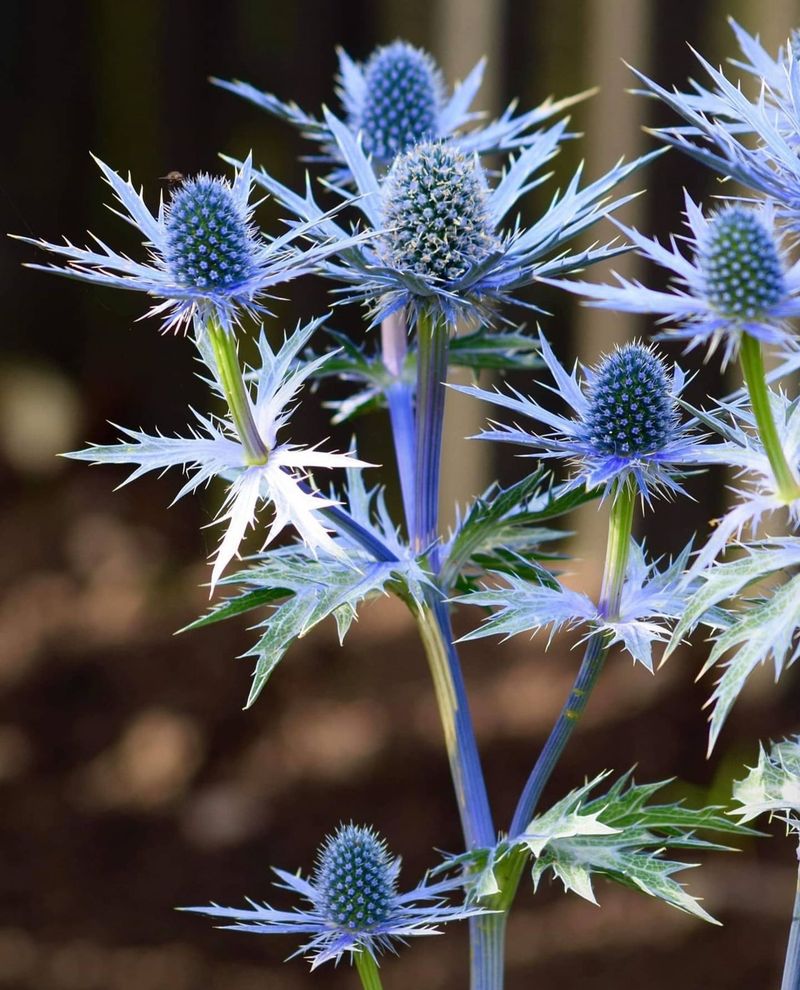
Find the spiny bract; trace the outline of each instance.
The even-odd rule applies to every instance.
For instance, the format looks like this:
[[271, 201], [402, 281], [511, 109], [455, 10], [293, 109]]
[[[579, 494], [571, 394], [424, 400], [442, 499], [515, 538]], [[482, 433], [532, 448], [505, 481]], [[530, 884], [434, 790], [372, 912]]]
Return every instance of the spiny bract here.
[[441, 96], [442, 85], [438, 70], [431, 56], [407, 43], [399, 40], [379, 48], [371, 55], [364, 68], [364, 97], [360, 112], [350, 122], [354, 129], [361, 132], [364, 150], [380, 161], [389, 162], [397, 155], [425, 139], [436, 137], [438, 133], [437, 121]]
[[486, 204], [487, 192], [485, 180], [475, 160], [464, 155], [453, 146], [440, 142], [423, 142], [397, 158], [383, 185], [382, 194], [384, 228], [386, 232], [380, 239], [379, 249], [390, 266], [426, 277], [450, 281], [460, 278], [474, 265], [485, 259], [500, 244], [493, 232]]
[[598, 367], [589, 390], [589, 403], [585, 418], [590, 441], [601, 454], [627, 457], [645, 454], [660, 450], [672, 439], [676, 431], [677, 417], [668, 377], [662, 361], [644, 345], [630, 344], [607, 356]]
[[784, 273], [777, 247], [771, 234], [753, 210], [738, 206], [732, 206], [720, 212], [710, 223], [707, 236], [698, 253], [698, 265], [705, 279], [708, 301], [719, 312], [733, 319], [741, 318], [752, 319], [762, 315], [779, 302], [785, 292]]
[[252, 254], [253, 250], [252, 237], [245, 220], [238, 210], [230, 187], [225, 181], [208, 176], [201, 175], [186, 182], [172, 197], [166, 223], [167, 239], [166, 262], [177, 283], [204, 289], [230, 290], [240, 285], [250, 277], [253, 267]]
[[353, 930], [368, 930], [386, 921], [390, 914], [395, 897], [395, 870], [384, 840], [370, 828], [351, 825], [341, 825], [334, 835], [327, 839], [320, 851], [314, 881], [320, 896], [320, 909], [336, 927]]

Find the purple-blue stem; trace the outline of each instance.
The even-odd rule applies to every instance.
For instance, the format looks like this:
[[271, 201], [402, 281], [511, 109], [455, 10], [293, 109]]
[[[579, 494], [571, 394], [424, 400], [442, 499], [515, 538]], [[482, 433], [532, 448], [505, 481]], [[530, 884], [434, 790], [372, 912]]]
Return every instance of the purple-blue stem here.
[[405, 311], [401, 310], [384, 319], [381, 324], [382, 361], [395, 380], [386, 388], [386, 397], [390, 418], [407, 531], [410, 535], [415, 530], [414, 515], [415, 509], [416, 473], [415, 432], [413, 385], [403, 380], [405, 360], [407, 349], [407, 329]]
[[[444, 733], [466, 848], [471, 849], [494, 845], [496, 836], [458, 654], [454, 645], [448, 605], [443, 598], [445, 591], [431, 590], [427, 602], [417, 611], [417, 623], [429, 663]], [[440, 488], [440, 468], [449, 332], [447, 326], [430, 315], [422, 315], [417, 322], [416, 456], [415, 497], [411, 543], [418, 553], [428, 552], [431, 571], [438, 576], [439, 562], [438, 504]], [[470, 964], [472, 990], [503, 990], [503, 941], [504, 919], [473, 918], [470, 922], [471, 945]]]

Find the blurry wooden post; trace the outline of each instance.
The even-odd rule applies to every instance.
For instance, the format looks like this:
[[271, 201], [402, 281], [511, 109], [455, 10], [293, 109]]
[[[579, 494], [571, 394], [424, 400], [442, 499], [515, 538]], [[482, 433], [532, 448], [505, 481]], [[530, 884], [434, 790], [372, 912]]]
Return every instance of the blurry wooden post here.
[[[594, 178], [610, 167], [622, 156], [628, 161], [644, 152], [650, 139], [641, 130], [645, 122], [646, 102], [626, 93], [636, 81], [622, 59], [647, 72], [652, 35], [655, 25], [651, 24], [652, 4], [645, 0], [587, 0], [583, 36], [588, 40], [584, 48], [587, 67], [584, 77], [587, 85], [600, 87], [599, 93], [592, 98], [584, 115], [587, 125], [582, 143], [587, 164], [587, 179]], [[591, 594], [598, 594], [606, 539], [606, 513], [595, 504], [589, 504], [573, 516], [569, 526], [577, 533], [571, 542], [570, 553], [575, 559], [569, 570], [575, 575], [570, 582]], [[575, 352], [583, 363], [594, 363], [601, 354], [647, 330], [637, 316], [577, 306]], [[644, 228], [644, 197], [629, 204], [616, 215], [629, 224]], [[613, 268], [629, 279], [639, 276], [639, 260], [630, 253], [613, 261]], [[640, 174], [628, 182], [625, 191], [635, 191], [645, 180]], [[605, 277], [607, 270], [596, 267], [590, 277], [596, 279]], [[612, 233], [607, 226], [599, 237]]]
[[[476, 106], [494, 115], [499, 105], [498, 67], [502, 58], [503, 33], [502, 29], [503, 5], [493, 0], [440, 0], [435, 9], [432, 47], [448, 84], [464, 78], [481, 56], [486, 55], [489, 59], [483, 84]], [[456, 503], [463, 506], [470, 497], [484, 491], [492, 477], [492, 445], [464, 439], [478, 432], [485, 422], [485, 408], [479, 403], [452, 391], [447, 398], [444, 432], [442, 481], [440, 502], [442, 526], [452, 523]], [[472, 375], [455, 371], [450, 374], [450, 381], [470, 382]]]

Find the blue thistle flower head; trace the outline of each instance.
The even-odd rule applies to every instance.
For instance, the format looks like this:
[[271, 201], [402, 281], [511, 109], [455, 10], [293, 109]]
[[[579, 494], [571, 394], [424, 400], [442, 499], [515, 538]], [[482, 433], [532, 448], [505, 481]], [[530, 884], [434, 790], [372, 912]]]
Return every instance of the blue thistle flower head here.
[[[342, 239], [335, 244], [320, 242], [302, 252], [296, 242], [307, 237], [318, 221], [292, 224], [289, 231], [276, 238], [264, 238], [252, 223], [252, 166], [250, 156], [238, 166], [233, 181], [201, 174], [184, 182], [165, 205], [163, 198], [155, 215], [146, 205], [142, 191], [98, 159], [97, 163], [116, 197], [115, 212], [141, 232], [148, 254], [146, 262], [135, 261], [93, 236], [93, 244], [82, 249], [67, 241], [60, 245], [30, 238], [19, 238], [66, 260], [66, 265], [32, 265], [28, 266], [90, 283], [143, 292], [157, 300], [148, 314], [161, 316], [163, 330], [184, 328], [193, 321], [199, 331], [212, 320], [228, 331], [234, 329], [245, 315], [264, 310], [260, 302], [269, 288], [314, 270], [322, 259], [342, 249]], [[351, 246], [363, 240], [362, 236], [350, 237]]]
[[764, 318], [783, 297], [786, 290], [782, 261], [772, 233], [754, 210], [734, 204], [719, 212], [711, 219], [705, 236], [698, 246], [697, 264], [705, 279], [705, 289], [709, 303], [716, 311], [733, 320]]
[[397, 888], [400, 860], [392, 857], [384, 841], [372, 828], [350, 824], [339, 827], [320, 847], [314, 874], [309, 879], [277, 869], [278, 887], [300, 895], [309, 906], [291, 911], [277, 911], [267, 904], [250, 901], [244, 908], [226, 908], [213, 904], [207, 907], [193, 907], [186, 910], [228, 920], [230, 930], [260, 934], [289, 934], [303, 937], [303, 942], [293, 955], [305, 954], [312, 962], [312, 969], [327, 961], [338, 962], [343, 955], [367, 952], [374, 957], [413, 936], [439, 934], [438, 925], [486, 913], [481, 907], [448, 906], [444, 896], [464, 886], [463, 878], [456, 876], [434, 883], [423, 882], [409, 892], [401, 893]]
[[[540, 124], [588, 96], [589, 92], [557, 101], [548, 99], [534, 109], [516, 114], [516, 100], [496, 119], [485, 121], [486, 114], [470, 109], [482, 83], [486, 63], [484, 58], [449, 93], [435, 59], [427, 52], [399, 39], [375, 49], [364, 63], [355, 62], [343, 49], [338, 50], [339, 68], [336, 91], [342, 103], [347, 128], [353, 137], [360, 133], [364, 149], [376, 171], [382, 174], [391, 165], [395, 157], [422, 140], [448, 139], [458, 144], [464, 153], [491, 154], [525, 147], [541, 139]], [[232, 92], [296, 127], [305, 137], [317, 143], [321, 152], [315, 159], [335, 166], [329, 177], [338, 182], [352, 183], [354, 175], [328, 122], [304, 111], [294, 102], [286, 102], [247, 83], [236, 80], [211, 79], [214, 84]]]
[[388, 266], [445, 283], [455, 281], [499, 247], [487, 206], [488, 191], [481, 167], [474, 158], [463, 155], [454, 145], [440, 142], [423, 142], [397, 157], [381, 188], [384, 233], [379, 236], [379, 250]]
[[731, 205], [707, 216], [687, 194], [685, 198], [685, 217], [689, 233], [682, 238], [689, 246], [689, 255], [679, 248], [679, 239], [673, 236], [668, 246], [620, 224], [616, 224], [644, 258], [669, 271], [675, 284], [669, 291], [654, 290], [616, 274], [617, 284], [596, 284], [580, 281], [543, 279], [587, 298], [592, 305], [614, 310], [656, 315], [669, 325], [661, 336], [687, 341], [687, 350], [704, 345], [710, 353], [723, 344], [723, 367], [737, 352], [742, 332], [781, 349], [785, 358], [791, 360], [798, 350], [798, 341], [788, 320], [800, 315], [800, 265], [789, 265], [782, 240], [777, 231], [774, 205], [767, 201], [755, 206]]
[[250, 277], [255, 266], [258, 245], [256, 236], [238, 207], [229, 184], [221, 179], [204, 174], [185, 182], [173, 195], [166, 214], [165, 223], [166, 235], [165, 262], [176, 283], [204, 290], [230, 291], [244, 284]]
[[512, 395], [486, 391], [474, 386], [451, 386], [464, 393], [524, 415], [550, 429], [547, 433], [529, 432], [517, 426], [509, 427], [494, 423], [493, 428], [480, 433], [479, 439], [508, 442], [534, 449], [542, 459], [564, 459], [575, 467], [567, 488], [602, 488], [605, 494], [614, 495], [625, 482], [635, 485], [647, 503], [654, 494], [683, 493], [679, 480], [684, 466], [699, 463], [701, 441], [680, 419], [676, 402], [687, 380], [677, 364], [670, 373], [662, 359], [648, 347], [639, 343], [627, 344], [601, 360], [595, 368], [578, 367], [570, 374], [560, 365], [545, 338], [540, 334], [542, 356], [556, 384], [551, 389], [575, 415], [565, 416], [545, 408], [532, 398], [512, 390]]
[[314, 235], [342, 245], [337, 257], [319, 265], [320, 273], [340, 283], [341, 301], [365, 303], [371, 307], [372, 326], [402, 309], [409, 325], [424, 315], [453, 329], [459, 324], [497, 323], [502, 305], [512, 302], [538, 309], [518, 298], [517, 289], [546, 277], [562, 274], [608, 258], [625, 249], [614, 243], [570, 253], [569, 243], [628, 199], [611, 196], [616, 186], [645, 163], [649, 156], [618, 167], [582, 188], [580, 168], [543, 214], [528, 230], [513, 222], [504, 230], [504, 221], [519, 199], [549, 176], [538, 174], [557, 152], [564, 128], [555, 124], [515, 158], [510, 158], [496, 182], [490, 186], [476, 153], [465, 153], [462, 144], [448, 140], [424, 141], [398, 156], [387, 173], [380, 179], [356, 137], [345, 123], [326, 110], [325, 121], [351, 174], [354, 190], [336, 185], [341, 200], [362, 214], [368, 238], [354, 250], [347, 249], [349, 233], [327, 215], [308, 188], [302, 197], [264, 172], [255, 173], [254, 179], [304, 223], [317, 223]]
[[376, 48], [363, 68], [364, 89], [361, 103], [348, 115], [348, 123], [354, 132], [361, 132], [364, 150], [380, 162], [389, 163], [398, 155], [423, 140], [439, 136], [439, 112], [442, 101], [443, 86], [439, 70], [429, 53], [397, 39], [393, 44]]
[[350, 824], [340, 826], [334, 835], [328, 838], [318, 854], [318, 863], [313, 881], [319, 892], [320, 909], [328, 918], [331, 924], [341, 928], [360, 931], [371, 931], [389, 917], [396, 892], [397, 869], [388, 851], [385, 841], [371, 828]]
[[605, 357], [596, 370], [588, 390], [588, 402], [584, 416], [586, 438], [600, 454], [612, 457], [636, 457], [651, 454], [664, 449], [673, 441], [680, 427], [671, 382], [663, 361], [647, 347], [633, 342]]

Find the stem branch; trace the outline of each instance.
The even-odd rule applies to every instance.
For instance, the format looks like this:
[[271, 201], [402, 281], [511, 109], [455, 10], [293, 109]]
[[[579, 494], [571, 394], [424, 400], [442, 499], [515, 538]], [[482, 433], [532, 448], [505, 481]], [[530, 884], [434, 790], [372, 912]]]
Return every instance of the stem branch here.
[[233, 422], [246, 453], [248, 462], [252, 465], [266, 464], [269, 456], [269, 452], [260, 435], [254, 419], [251, 401], [245, 385], [237, 354], [235, 339], [216, 322], [210, 321], [205, 328], [214, 353], [220, 384], [223, 390]]
[[429, 601], [416, 611], [417, 624], [429, 664], [442, 726], [466, 845], [468, 849], [493, 845], [496, 837], [458, 656], [452, 642], [453, 636], [446, 603], [439, 599]]

